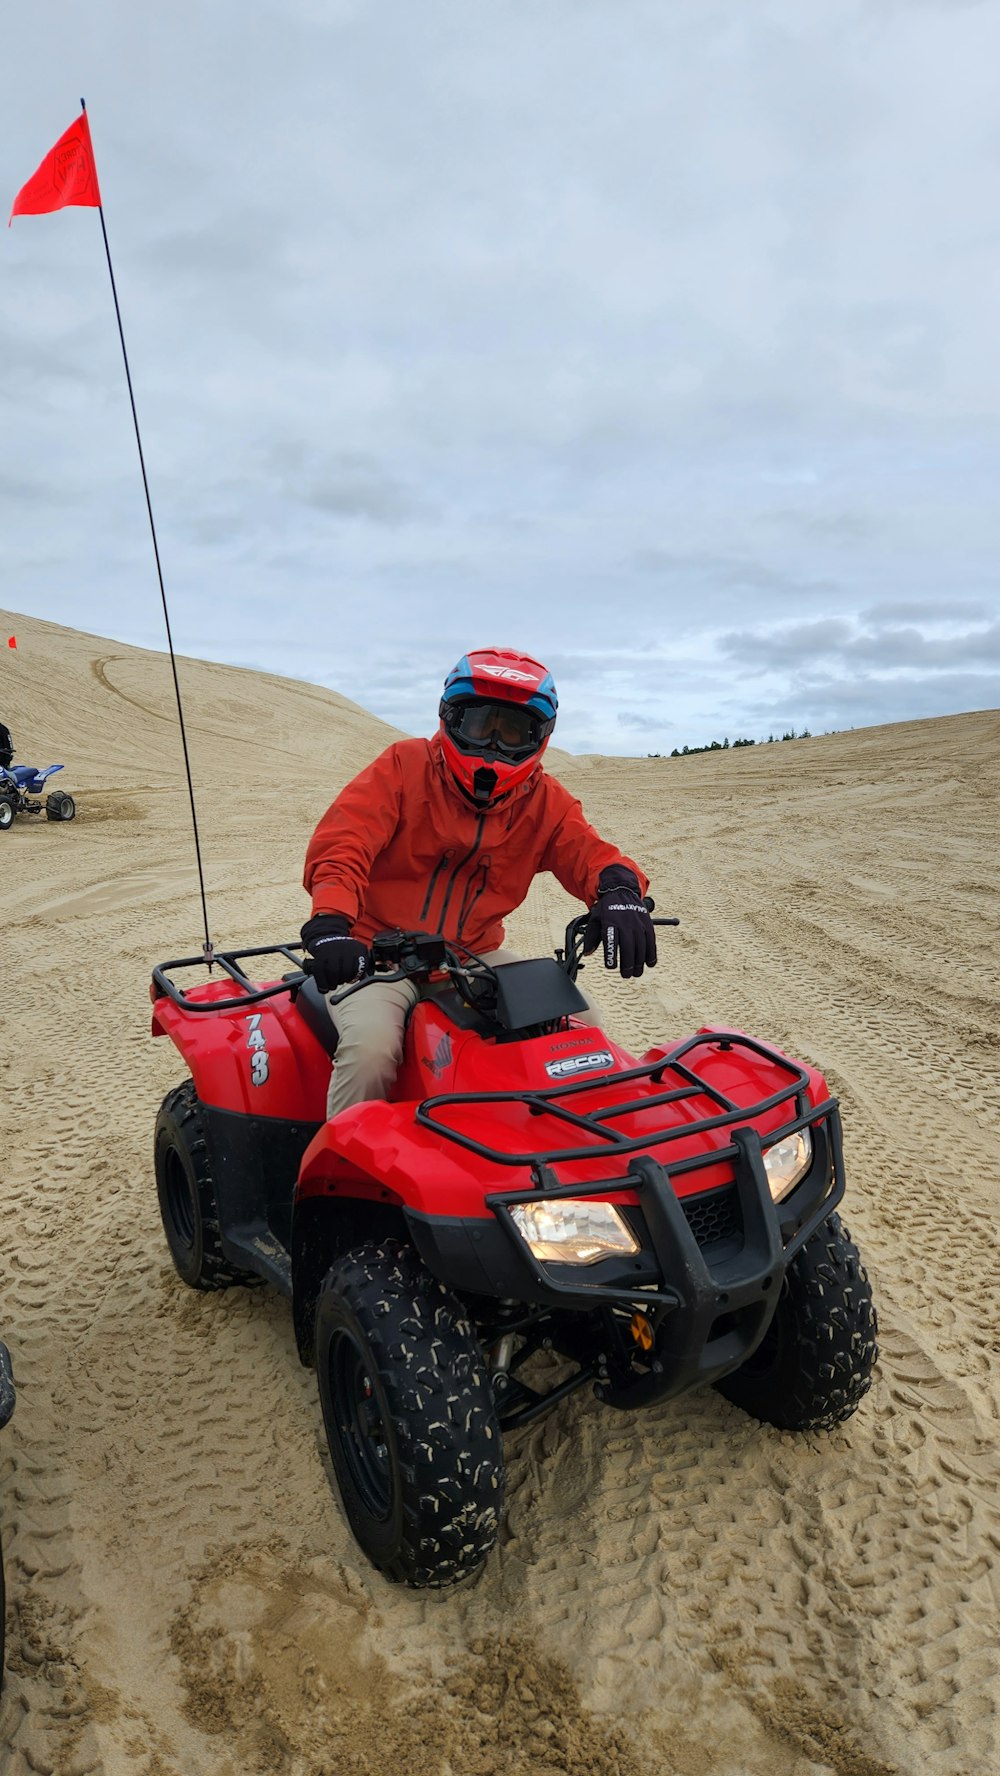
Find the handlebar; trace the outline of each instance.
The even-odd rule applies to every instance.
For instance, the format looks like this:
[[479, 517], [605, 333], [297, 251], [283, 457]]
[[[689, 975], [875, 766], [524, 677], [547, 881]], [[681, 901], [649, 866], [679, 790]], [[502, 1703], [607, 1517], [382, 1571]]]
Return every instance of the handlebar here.
[[[556, 951], [557, 957], [571, 979], [575, 981], [583, 963], [584, 953], [583, 949], [584, 935], [591, 916], [589, 912], [574, 917], [566, 927], [564, 949]], [[656, 926], [679, 926], [680, 920], [675, 917], [661, 917], [650, 920]], [[655, 908], [655, 901], [649, 896], [644, 896], [642, 904], [651, 915]]]
[[[187, 1012], [200, 1013], [244, 1009], [286, 992], [295, 995], [312, 974], [312, 958], [302, 954], [302, 945], [298, 943], [216, 953], [211, 961], [231, 978], [238, 996], [192, 999], [170, 977], [171, 970], [206, 966], [204, 957], [189, 957], [161, 963], [152, 970], [152, 998], [165, 997]], [[442, 934], [396, 931], [378, 934], [371, 942], [371, 965], [365, 975], [326, 998], [331, 1007], [378, 981], [388, 983], [405, 980], [424, 980], [436, 972], [461, 977], [468, 986], [471, 981], [487, 982], [495, 978], [492, 966], [458, 940], [446, 939]], [[590, 913], [575, 916], [566, 927], [564, 947], [556, 950], [556, 959], [574, 981], [583, 961], [583, 938]], [[241, 965], [244, 959], [278, 954], [294, 966], [279, 982], [265, 987], [257, 987]], [[654, 926], [678, 926], [679, 918], [655, 918]], [[651, 914], [656, 904], [647, 896], [643, 902]]]

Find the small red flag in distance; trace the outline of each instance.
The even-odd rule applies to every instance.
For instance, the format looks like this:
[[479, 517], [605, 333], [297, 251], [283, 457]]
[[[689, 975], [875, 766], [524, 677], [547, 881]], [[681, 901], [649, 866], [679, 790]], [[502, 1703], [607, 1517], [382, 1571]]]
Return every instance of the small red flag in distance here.
[[44, 214], [69, 205], [100, 207], [101, 201], [87, 116], [85, 111], [64, 133], [14, 199], [8, 227], [16, 214]]
[[15, 650], [17, 645], [16, 637], [12, 635], [8, 639], [8, 647]]

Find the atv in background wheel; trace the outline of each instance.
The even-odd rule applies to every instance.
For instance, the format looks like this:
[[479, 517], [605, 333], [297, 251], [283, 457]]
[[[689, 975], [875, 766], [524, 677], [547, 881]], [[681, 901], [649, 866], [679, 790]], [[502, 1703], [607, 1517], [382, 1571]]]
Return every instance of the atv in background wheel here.
[[335, 1262], [320, 1288], [315, 1321], [315, 1363], [330, 1455], [347, 1518], [365, 1554], [386, 1577], [413, 1587], [446, 1587], [477, 1571], [494, 1545], [502, 1512], [504, 1481], [501, 1435], [481, 1346], [457, 1299], [424, 1268], [410, 1247], [390, 1239], [358, 1246]]
[[76, 814], [76, 806], [74, 798], [66, 791], [54, 791], [46, 799], [46, 818], [50, 821], [68, 821], [74, 819]]
[[869, 1282], [857, 1249], [836, 1213], [832, 1213], [794, 1258], [787, 1270], [775, 1314], [759, 1347], [741, 1367], [715, 1382], [719, 1392], [752, 1416], [783, 1429], [798, 1431], [829, 1430], [851, 1416], [870, 1387], [877, 1355], [877, 1322]]
[[17, 809], [15, 800], [8, 796], [0, 796], [0, 831], [10, 830], [16, 817]]
[[257, 1279], [233, 1266], [222, 1252], [217, 1205], [207, 1134], [194, 1085], [190, 1079], [167, 1094], [157, 1116], [154, 1138], [154, 1162], [159, 1204], [166, 1237], [177, 1272], [184, 1282], [198, 1290], [217, 1290]]

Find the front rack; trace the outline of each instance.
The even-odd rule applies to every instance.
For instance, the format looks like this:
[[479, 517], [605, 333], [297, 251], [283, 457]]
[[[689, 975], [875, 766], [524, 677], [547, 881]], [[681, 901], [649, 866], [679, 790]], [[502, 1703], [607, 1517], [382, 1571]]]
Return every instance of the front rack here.
[[[794, 1117], [773, 1136], [778, 1140], [819, 1119], [837, 1104], [833, 1098], [816, 1107], [807, 1098], [809, 1075], [804, 1067], [765, 1044], [736, 1031], [718, 1030], [690, 1036], [667, 1056], [602, 1079], [590, 1078], [538, 1091], [438, 1095], [424, 1100], [415, 1112], [417, 1122], [487, 1160], [506, 1166], [531, 1167], [541, 1185], [555, 1182], [544, 1177], [545, 1169], [553, 1164], [592, 1161], [609, 1152], [626, 1157], [676, 1140], [751, 1121], [794, 1098]], [[519, 1102], [534, 1116], [548, 1116], [583, 1132], [592, 1138], [586, 1146], [544, 1148], [525, 1153], [502, 1151], [455, 1129], [435, 1113], [456, 1104], [464, 1107]], [[711, 1045], [744, 1049], [775, 1064], [790, 1076], [788, 1085], [749, 1106], [738, 1105], [717, 1088], [706, 1083], [682, 1060], [694, 1051]], [[626, 1115], [665, 1106], [700, 1095], [720, 1106], [720, 1113], [631, 1138], [610, 1125]], [[561, 1101], [587, 1092], [591, 1094], [604, 1083], [616, 1088], [630, 1081], [648, 1079], [658, 1086], [667, 1072], [678, 1076], [682, 1084], [652, 1095], [601, 1104], [580, 1114]], [[683, 1173], [735, 1155], [735, 1146], [680, 1160], [670, 1166], [671, 1174]]]

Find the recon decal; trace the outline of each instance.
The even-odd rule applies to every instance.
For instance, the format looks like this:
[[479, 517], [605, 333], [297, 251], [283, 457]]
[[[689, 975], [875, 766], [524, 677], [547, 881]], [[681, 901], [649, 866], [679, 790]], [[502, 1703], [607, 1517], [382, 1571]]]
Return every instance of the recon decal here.
[[604, 1070], [614, 1066], [614, 1058], [610, 1051], [600, 1050], [580, 1054], [547, 1064], [545, 1070], [549, 1078], [558, 1079], [575, 1076], [586, 1072]]
[[263, 1014], [253, 1013], [248, 1020], [249, 1028], [246, 1046], [251, 1050], [251, 1081], [254, 1086], [260, 1086], [266, 1082], [269, 1072], [269, 1058], [266, 1043], [266, 1038], [260, 1027]]

